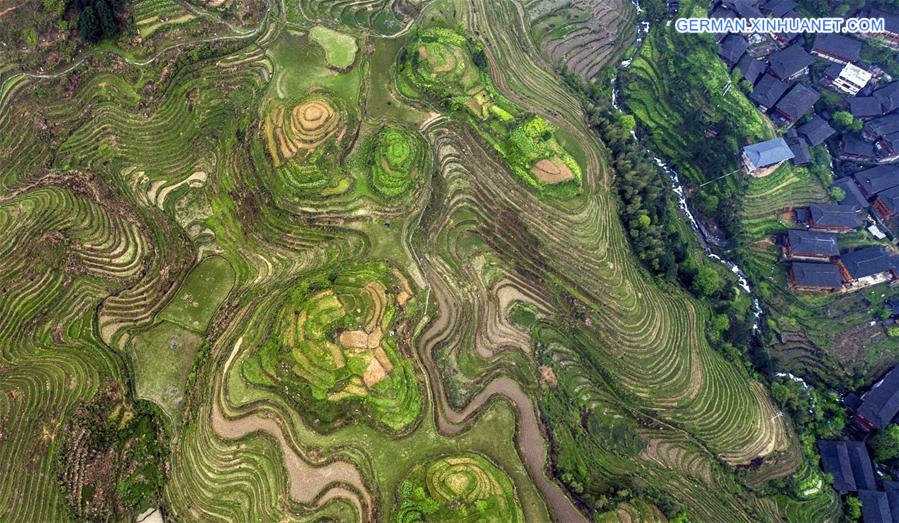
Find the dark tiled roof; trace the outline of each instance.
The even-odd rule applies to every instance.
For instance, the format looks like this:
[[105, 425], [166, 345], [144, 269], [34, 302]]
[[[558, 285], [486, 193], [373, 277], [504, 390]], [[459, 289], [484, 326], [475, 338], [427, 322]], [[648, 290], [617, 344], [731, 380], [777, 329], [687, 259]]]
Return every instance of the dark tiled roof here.
[[750, 54], [746, 53], [740, 59], [735, 67], [740, 70], [743, 77], [753, 84], [764, 74], [766, 67], [765, 63], [752, 57]]
[[865, 208], [869, 207], [869, 203], [860, 190], [853, 178], [849, 177], [844, 177], [835, 181], [833, 185], [840, 188], [844, 192], [845, 196], [843, 200], [839, 203], [846, 205], [852, 205], [861, 208]]
[[840, 140], [841, 140], [840, 151], [845, 154], [872, 160], [876, 158], [873, 144], [866, 142], [855, 136], [850, 134], [842, 134]]
[[818, 445], [821, 456], [821, 463], [823, 471], [832, 475], [834, 480], [833, 485], [835, 489], [842, 493], [876, 488], [876, 484], [870, 457], [863, 442], [851, 441], [838, 441], [818, 440]]
[[711, 13], [710, 18], [729, 18], [727, 19], [736, 18], [740, 17], [733, 11], [729, 9], [722, 5], [720, 5]]
[[899, 151], [899, 131], [890, 133], [883, 136], [882, 139], [893, 151]]
[[864, 395], [862, 404], [857, 411], [879, 428], [887, 427], [899, 410], [899, 367], [894, 367], [883, 379]]
[[899, 482], [895, 481], [884, 481], [883, 484], [887, 495], [891, 513], [894, 515], [894, 519], [899, 517]]
[[762, 11], [775, 17], [782, 17], [797, 5], [793, 0], [770, 0], [762, 6]]
[[832, 80], [837, 79], [845, 66], [842, 64], [836, 63], [832, 63], [826, 67], [823, 72], [823, 76], [824, 76]]
[[835, 133], [835, 130], [824, 119], [819, 116], [815, 115], [812, 119], [798, 128], [798, 132], [806, 137], [811, 145], [815, 146], [819, 145]]
[[899, 34], [899, 15], [888, 13], [875, 8], [871, 8], [862, 16], [872, 18], [883, 18], [885, 22], [885, 29], [890, 32]]
[[802, 83], [798, 83], [776, 104], [775, 109], [779, 112], [784, 114], [794, 121], [800, 118], [811, 109], [820, 97], [819, 93], [810, 87]]
[[839, 267], [832, 263], [793, 262], [791, 266], [793, 280], [798, 286], [828, 288], [834, 289], [838, 288], [842, 285], [842, 281]]
[[899, 82], [892, 82], [886, 86], [875, 91], [874, 90], [873, 96], [877, 98], [881, 103], [884, 109], [884, 112], [887, 113], [899, 108]]
[[754, 102], [767, 108], [773, 107], [788, 88], [788, 84], [769, 74], [765, 74], [759, 81], [753, 90], [749, 97]]
[[718, 55], [731, 66], [735, 65], [739, 59], [743, 56], [748, 46], [748, 42], [743, 36], [732, 34], [730, 34], [723, 39], [719, 45]]
[[864, 523], [894, 523], [889, 503], [887, 493], [873, 490], [859, 490], [858, 497], [861, 502], [862, 508], [862, 516]]
[[860, 225], [860, 221], [857, 207], [846, 205], [815, 204], [809, 206], [810, 218], [817, 225], [827, 227], [841, 227], [856, 228]]
[[[875, 275], [885, 272], [893, 268], [894, 260], [888, 251], [884, 248], [880, 246], [873, 246], [858, 249], [841, 255], [840, 260], [842, 264], [853, 279], [857, 279]], [[896, 408], [899, 409], [899, 395], [897, 395], [896, 404]], [[892, 414], [895, 415], [895, 409]]]
[[821, 53], [840, 58], [846, 61], [853, 62], [858, 60], [862, 46], [861, 41], [838, 34], [828, 33], [821, 33], [816, 35], [812, 51]]
[[899, 186], [885, 190], [877, 195], [877, 197], [888, 209], [894, 213], [899, 212]]
[[783, 138], [776, 138], [774, 139], [745, 146], [743, 149], [744, 153], [755, 168], [762, 168], [777, 164], [783, 161], [793, 158], [793, 154]]
[[899, 132], [899, 114], [889, 114], [865, 123], [864, 130], [869, 133], [878, 137], [881, 137], [895, 132]]
[[788, 231], [787, 240], [793, 253], [798, 254], [806, 254], [826, 256], [835, 256], [839, 255], [839, 251], [837, 243], [837, 238], [835, 234], [811, 231], [797, 230], [793, 229]]
[[788, 145], [794, 156], [791, 161], [793, 165], [803, 165], [807, 164], [811, 161], [811, 157], [807, 143], [804, 138], [796, 137], [798, 138], [793, 138], [787, 141]]
[[807, 67], [814, 61], [813, 57], [806, 52], [800, 45], [795, 44], [773, 54], [769, 59], [769, 67], [772, 73], [779, 78], [785, 79]]
[[877, 193], [895, 186], [899, 185], [899, 167], [892, 165], [879, 165], [872, 168], [861, 171], [857, 173], [853, 176], [863, 193], [869, 197], [871, 197]]
[[849, 106], [849, 112], [857, 118], [869, 118], [883, 115], [883, 109], [880, 102], [877, 98], [872, 96], [864, 97], [856, 97], [847, 98]]
[[725, 0], [721, 3], [731, 8], [738, 13], [741, 17], [748, 18], [758, 18], [762, 17], [761, 11], [757, 8], [758, 0]]

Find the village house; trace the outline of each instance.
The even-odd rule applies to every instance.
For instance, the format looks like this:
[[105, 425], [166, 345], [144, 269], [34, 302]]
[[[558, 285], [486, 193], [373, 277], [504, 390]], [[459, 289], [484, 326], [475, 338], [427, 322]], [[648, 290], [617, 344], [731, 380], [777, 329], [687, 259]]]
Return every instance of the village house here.
[[811, 162], [811, 156], [808, 145], [804, 138], [800, 137], [793, 130], [793, 135], [786, 139], [788, 146], [795, 156], [791, 159], [791, 163], [798, 166], [807, 164]]
[[859, 441], [842, 441], [818, 440], [817, 444], [820, 452], [822, 470], [833, 477], [833, 488], [842, 494], [864, 490], [877, 489], [871, 458], [864, 443]]
[[809, 111], [814, 105], [820, 97], [819, 93], [810, 87], [803, 83], [798, 83], [774, 106], [773, 118], [777, 124], [783, 127], [787, 127], [791, 126]]
[[894, 367], [866, 393], [861, 397], [861, 405], [856, 409], [853, 419], [861, 428], [867, 431], [884, 428], [890, 424], [899, 410], [899, 367]]
[[891, 161], [899, 159], [899, 114], [888, 114], [888, 115], [866, 122], [863, 129], [863, 137], [868, 140], [874, 141], [874, 149], [880, 161], [885, 162]]
[[865, 88], [872, 78], [872, 74], [865, 70], [848, 62], [841, 70], [839, 74], [831, 82], [833, 87], [851, 96], [855, 96], [860, 91]]
[[808, 66], [814, 62], [813, 57], [806, 52], [800, 45], [795, 44], [771, 55], [769, 62], [769, 73], [778, 78], [784, 81], [789, 81], [794, 80], [808, 73]]
[[883, 246], [872, 246], [858, 249], [851, 252], [842, 254], [837, 261], [843, 278], [848, 283], [853, 283], [854, 286], [863, 287], [885, 282], [892, 280], [895, 276], [894, 267], [895, 259]]
[[815, 146], [819, 145], [836, 133], [835, 131], [824, 119], [815, 114], [808, 122], [797, 128], [797, 131], [807, 139], [810, 145]]
[[737, 13], [741, 18], [761, 18], [762, 14], [757, 6], [758, 0], [722, 0], [721, 4]]
[[889, 492], [870, 490], [858, 490], [858, 497], [862, 506], [862, 518], [865, 523], [894, 523], [899, 520], [899, 493], [895, 493], [891, 496]]
[[832, 263], [793, 262], [788, 273], [789, 285], [792, 289], [810, 291], [833, 291], [842, 288], [842, 281], [839, 267]]
[[795, 8], [797, 4], [794, 0], [770, 0], [760, 7], [760, 9], [763, 15], [770, 16], [776, 18], [780, 18], [784, 17]]
[[807, 219], [806, 224], [810, 230], [816, 231], [838, 233], [847, 233], [857, 230], [861, 224], [860, 214], [860, 210], [856, 207], [849, 205], [817, 204], [813, 204], [808, 207]]
[[861, 33], [857, 36], [864, 38], [879, 37], [883, 38], [884, 42], [891, 47], [895, 49], [899, 49], [899, 15], [892, 14], [876, 9], [869, 9], [859, 14], [860, 17], [871, 18], [883, 18], [885, 23], [884, 33]]
[[842, 134], [840, 137], [838, 153], [837, 155], [839, 159], [864, 163], [876, 163], [878, 159], [874, 149], [874, 145], [859, 138], [851, 134]]
[[880, 101], [883, 108], [883, 114], [889, 113], [899, 108], [899, 82], [893, 82], [875, 91], [871, 94]]
[[899, 167], [892, 165], [880, 165], [856, 173], [853, 177], [865, 198], [869, 199], [878, 193], [885, 190], [899, 185]]
[[793, 153], [783, 138], [776, 138], [774, 139], [750, 145], [744, 146], [742, 157], [743, 165], [749, 175], [755, 177], [762, 177], [770, 175], [785, 161], [793, 158]]
[[789, 84], [780, 80], [769, 74], [765, 74], [758, 82], [749, 97], [759, 108], [762, 112], [766, 112], [776, 104], [781, 97], [789, 88]]
[[859, 61], [862, 44], [860, 41], [839, 34], [831, 33], [821, 33], [816, 35], [813, 46], [811, 50], [811, 54], [830, 61], [843, 64]]
[[749, 45], [746, 39], [740, 35], [730, 34], [723, 39], [719, 45], [718, 55], [730, 68], [736, 65], [745, 52]]
[[899, 213], [899, 185], [878, 193], [873, 203], [873, 207], [878, 216], [883, 220], [890, 220]]
[[784, 244], [784, 255], [786, 259], [795, 260], [820, 261], [831, 261], [832, 258], [839, 255], [839, 251], [837, 243], [837, 238], [834, 234], [800, 230], [789, 230], [786, 236]]
[[847, 99], [849, 111], [855, 118], [866, 121], [883, 115], [883, 108], [879, 100], [873, 96], [861, 97], [855, 96]]
[[862, 193], [854, 179], [848, 176], [836, 180], [833, 184], [834, 186], [840, 188], [844, 194], [843, 200], [838, 203], [845, 205], [850, 205], [864, 209], [869, 207], [870, 205], [868, 201]]
[[745, 79], [751, 84], [755, 85], [765, 72], [767, 65], [746, 52], [738, 61], [736, 67], [741, 73], [744, 79]]

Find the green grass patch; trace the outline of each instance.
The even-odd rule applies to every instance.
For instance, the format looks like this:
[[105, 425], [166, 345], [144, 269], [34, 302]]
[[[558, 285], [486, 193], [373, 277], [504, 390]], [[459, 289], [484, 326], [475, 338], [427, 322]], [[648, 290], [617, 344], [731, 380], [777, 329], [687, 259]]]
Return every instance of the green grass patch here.
[[335, 68], [344, 69], [349, 67], [354, 63], [358, 48], [355, 38], [323, 26], [315, 26], [309, 32], [309, 39], [324, 48], [326, 58], [328, 63]]
[[501, 470], [482, 456], [470, 453], [451, 455], [416, 466], [401, 484], [398, 495], [398, 508], [394, 521], [399, 522], [422, 521], [446, 521], [515, 522], [524, 521], [524, 516], [508, 476]]
[[176, 423], [180, 417], [180, 412], [184, 397], [184, 386], [202, 340], [197, 334], [171, 322], [163, 321], [150, 329], [134, 336], [129, 343], [128, 348], [134, 367], [136, 393], [138, 397], [153, 401]]
[[205, 331], [212, 317], [233, 286], [235, 277], [234, 272], [229, 263], [222, 257], [214, 256], [201, 261], [190, 273], [174, 298], [159, 314], [159, 319], [169, 321], [185, 328], [199, 332]]

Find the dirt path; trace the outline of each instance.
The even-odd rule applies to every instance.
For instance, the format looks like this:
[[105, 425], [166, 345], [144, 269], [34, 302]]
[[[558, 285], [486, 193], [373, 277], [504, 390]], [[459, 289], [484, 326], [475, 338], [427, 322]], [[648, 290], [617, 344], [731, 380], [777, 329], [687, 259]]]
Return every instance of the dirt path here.
[[[280, 446], [289, 480], [291, 497], [301, 503], [319, 506], [331, 499], [342, 498], [351, 501], [365, 521], [371, 521], [373, 504], [371, 497], [359, 472], [353, 464], [340, 460], [318, 467], [312, 465], [303, 460], [286, 436], [281, 426], [275, 419], [262, 417], [256, 414], [251, 414], [235, 419], [228, 418], [221, 412], [218, 399], [225, 400], [221, 395], [214, 395], [212, 421], [214, 430], [221, 436], [228, 439], [239, 439], [255, 432], [264, 431], [275, 437]], [[239, 338], [223, 368], [221, 380], [225, 379], [242, 344], [243, 338]], [[354, 492], [340, 484], [351, 485], [358, 493]], [[324, 493], [316, 504], [315, 500], [322, 492]]]
[[545, 464], [547, 460], [546, 444], [540, 423], [535, 412], [533, 404], [517, 382], [509, 378], [501, 377], [492, 381], [461, 411], [454, 410], [447, 403], [442, 380], [433, 360], [432, 351], [436, 344], [445, 338], [445, 331], [452, 326], [452, 319], [457, 313], [451, 294], [441, 278], [431, 278], [433, 294], [437, 302], [439, 315], [426, 332], [420, 338], [419, 354], [427, 371], [435, 406], [435, 414], [439, 431], [449, 435], [458, 434], [472, 422], [478, 411], [496, 397], [503, 397], [513, 404], [518, 414], [518, 425], [516, 433], [516, 444], [532, 479], [543, 496], [555, 521], [566, 522], [587, 521], [556, 483], [546, 477]]

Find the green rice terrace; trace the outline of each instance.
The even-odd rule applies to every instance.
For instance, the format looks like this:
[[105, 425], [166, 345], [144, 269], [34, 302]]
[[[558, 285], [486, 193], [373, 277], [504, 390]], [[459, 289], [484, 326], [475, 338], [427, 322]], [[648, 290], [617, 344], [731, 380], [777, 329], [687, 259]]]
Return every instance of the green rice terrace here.
[[[841, 505], [830, 489], [809, 491], [820, 473], [805, 457], [793, 420], [775, 406], [766, 378], [714, 344], [722, 329], [715, 305], [648, 271], [633, 252], [613, 184], [619, 168], [562, 68], [587, 81], [631, 47], [637, 14], [630, 3], [495, 2], [488, 0], [301, 0], [297, 2], [136, 0], [126, 3], [118, 35], [92, 43], [79, 40], [75, 8], [53, 15], [48, 1], [0, 9], [0, 43], [0, 327], [0, 521], [457, 521], [838, 521]], [[804, 172], [790, 172], [770, 181], [814, 202], [824, 195]], [[760, 186], [745, 219], [762, 227], [772, 205]], [[640, 119], [678, 123], [638, 94], [633, 104]], [[633, 63], [641, 82], [660, 74], [649, 59]], [[38, 37], [33, 47], [20, 39], [33, 28]]]

